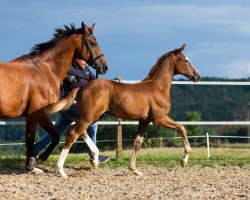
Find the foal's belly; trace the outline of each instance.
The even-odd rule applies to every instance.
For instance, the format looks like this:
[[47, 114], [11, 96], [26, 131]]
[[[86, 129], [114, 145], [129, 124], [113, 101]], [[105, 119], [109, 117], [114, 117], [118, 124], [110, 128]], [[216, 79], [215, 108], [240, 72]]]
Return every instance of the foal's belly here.
[[114, 105], [110, 105], [109, 110], [110, 113], [116, 117], [121, 119], [134, 120], [144, 120], [148, 118], [148, 110], [147, 106], [138, 105], [132, 104], [122, 104], [116, 105], [118, 104], [112, 104]]
[[123, 110], [119, 109], [115, 109], [117, 110], [109, 110], [110, 113], [114, 116], [120, 119], [127, 120], [144, 120], [148, 118], [148, 115], [145, 113], [141, 113], [127, 112]]

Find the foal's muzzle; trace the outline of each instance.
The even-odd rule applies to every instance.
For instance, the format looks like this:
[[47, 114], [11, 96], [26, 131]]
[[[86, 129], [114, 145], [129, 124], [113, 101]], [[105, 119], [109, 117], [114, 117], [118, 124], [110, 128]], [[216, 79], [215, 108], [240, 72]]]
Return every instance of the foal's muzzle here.
[[197, 82], [201, 80], [201, 76], [199, 75], [193, 75], [192, 74], [191, 79], [193, 82]]

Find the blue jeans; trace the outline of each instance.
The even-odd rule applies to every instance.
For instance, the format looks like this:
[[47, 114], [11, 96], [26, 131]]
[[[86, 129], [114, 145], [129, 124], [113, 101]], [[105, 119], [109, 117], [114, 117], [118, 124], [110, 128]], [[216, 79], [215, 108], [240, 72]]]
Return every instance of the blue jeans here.
[[[68, 109], [68, 110], [60, 112], [59, 113], [56, 120], [55, 124], [55, 128], [60, 137], [64, 134], [65, 134], [67, 129], [73, 121], [75, 122], [79, 120], [80, 117], [76, 102]], [[50, 144], [52, 140], [52, 138], [48, 133], [44, 131], [45, 135], [41, 138], [41, 140], [36, 143], [34, 147], [34, 152], [36, 156], [40, 153], [41, 149], [42, 150]], [[95, 144], [96, 144], [97, 124], [95, 123], [91, 125], [88, 127], [87, 132], [90, 138], [93, 142]], [[89, 151], [90, 153], [90, 148]]]

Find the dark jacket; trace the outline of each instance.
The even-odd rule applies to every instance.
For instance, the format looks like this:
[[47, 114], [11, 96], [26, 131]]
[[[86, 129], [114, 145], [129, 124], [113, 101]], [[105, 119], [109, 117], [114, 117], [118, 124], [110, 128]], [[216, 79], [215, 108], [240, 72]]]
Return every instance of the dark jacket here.
[[66, 96], [69, 92], [75, 88], [81, 87], [85, 85], [90, 81], [96, 79], [96, 77], [90, 70], [87, 66], [84, 69], [73, 63], [70, 68], [64, 80], [63, 81], [63, 88], [64, 92], [63, 96]]

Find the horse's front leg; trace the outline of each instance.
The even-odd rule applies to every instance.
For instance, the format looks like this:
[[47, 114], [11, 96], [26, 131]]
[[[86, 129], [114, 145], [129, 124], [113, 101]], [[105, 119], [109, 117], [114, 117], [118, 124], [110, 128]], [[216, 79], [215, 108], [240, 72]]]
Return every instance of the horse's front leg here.
[[25, 143], [27, 151], [26, 156], [26, 170], [29, 171], [40, 172], [42, 173], [43, 172], [36, 168], [37, 162], [36, 164], [36, 159], [34, 153], [34, 143], [35, 135], [37, 124], [37, 122], [34, 117], [30, 116], [26, 118], [26, 139]]
[[184, 167], [188, 162], [190, 152], [191, 154], [191, 149], [187, 136], [187, 132], [184, 126], [183, 125], [178, 123], [174, 121], [170, 118], [167, 116], [165, 116], [161, 118], [154, 121], [154, 122], [155, 125], [159, 125], [167, 128], [171, 128], [176, 130], [181, 134], [184, 146], [184, 157], [182, 161], [181, 160], [181, 165]]
[[149, 123], [150, 122], [140, 121], [139, 124], [137, 132], [137, 135], [134, 143], [134, 147], [131, 157], [128, 169], [130, 170], [137, 175], [142, 175], [142, 174], [136, 167], [136, 158], [139, 151], [143, 142], [143, 137], [146, 129]]
[[26, 153], [26, 170], [31, 171], [36, 167], [36, 161], [34, 153], [34, 145], [35, 133], [37, 125], [37, 123], [34, 118], [30, 117], [27, 117], [26, 120], [26, 139], [25, 143], [27, 152]]

